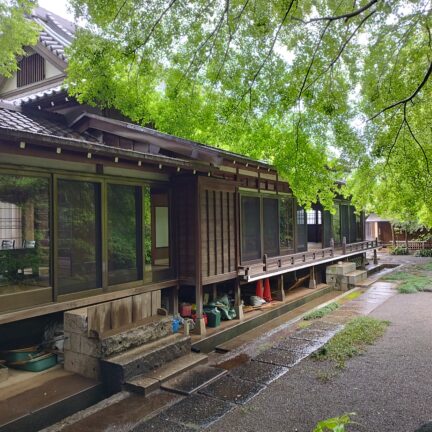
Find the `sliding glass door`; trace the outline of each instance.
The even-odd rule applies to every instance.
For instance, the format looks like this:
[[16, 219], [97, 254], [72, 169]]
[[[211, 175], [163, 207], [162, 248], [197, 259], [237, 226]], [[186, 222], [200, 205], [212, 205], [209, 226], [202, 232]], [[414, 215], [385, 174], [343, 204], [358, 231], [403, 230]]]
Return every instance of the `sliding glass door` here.
[[90, 290], [102, 287], [101, 244], [101, 225], [100, 184], [95, 182], [68, 180], [59, 179], [57, 185], [57, 228], [58, 232], [57, 245], [57, 283], [58, 295], [68, 294]]

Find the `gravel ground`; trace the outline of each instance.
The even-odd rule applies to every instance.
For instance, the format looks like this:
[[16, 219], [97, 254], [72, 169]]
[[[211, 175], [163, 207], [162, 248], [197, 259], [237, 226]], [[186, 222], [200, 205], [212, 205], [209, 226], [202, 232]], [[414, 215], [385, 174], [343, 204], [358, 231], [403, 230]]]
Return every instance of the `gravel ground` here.
[[298, 364], [244, 405], [232, 411], [210, 427], [209, 431], [251, 432], [256, 431], [310, 432], [319, 420], [340, 415], [346, 412], [356, 412], [355, 420], [359, 425], [351, 425], [346, 429], [350, 431], [385, 432], [412, 432], [422, 424], [432, 419], [432, 312], [432, 293], [418, 293], [407, 295], [396, 295], [374, 310], [370, 315], [391, 322], [384, 336], [363, 355], [350, 360], [345, 369], [325, 382], [316, 377], [330, 378], [332, 371], [325, 364], [307, 359]]

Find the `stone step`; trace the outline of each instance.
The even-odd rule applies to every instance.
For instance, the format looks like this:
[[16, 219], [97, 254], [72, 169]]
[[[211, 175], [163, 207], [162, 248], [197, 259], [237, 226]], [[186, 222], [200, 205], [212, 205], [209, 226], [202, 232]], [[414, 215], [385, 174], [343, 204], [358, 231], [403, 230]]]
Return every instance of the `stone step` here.
[[125, 382], [125, 387], [127, 390], [146, 395], [159, 388], [164, 382], [173, 378], [197, 366], [207, 362], [208, 358], [207, 355], [194, 353], [190, 353], [177, 359], [173, 360], [158, 368], [148, 373], [140, 375], [132, 379]]
[[168, 391], [185, 395], [189, 395], [204, 387], [228, 372], [228, 371], [220, 368], [203, 365], [202, 366], [198, 366], [166, 381], [162, 383], [161, 388]]
[[355, 270], [343, 276], [342, 277], [342, 282], [346, 282], [350, 285], [354, 285], [359, 282], [366, 279], [367, 277], [367, 271], [365, 270]]
[[173, 360], [190, 353], [191, 347], [191, 340], [189, 336], [184, 336], [180, 334], [175, 334], [133, 349], [106, 359], [101, 360], [101, 371], [102, 379], [108, 390], [112, 392], [120, 391], [124, 383], [139, 375], [145, 374]]

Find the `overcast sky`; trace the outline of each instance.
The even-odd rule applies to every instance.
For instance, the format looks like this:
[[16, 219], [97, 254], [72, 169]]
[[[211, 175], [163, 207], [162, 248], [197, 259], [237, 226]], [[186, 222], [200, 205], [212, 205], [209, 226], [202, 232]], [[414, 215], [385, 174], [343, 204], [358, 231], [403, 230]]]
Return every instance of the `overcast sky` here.
[[40, 7], [42, 7], [62, 17], [73, 21], [73, 14], [69, 12], [67, 8], [68, 2], [67, 0], [39, 0], [38, 2]]

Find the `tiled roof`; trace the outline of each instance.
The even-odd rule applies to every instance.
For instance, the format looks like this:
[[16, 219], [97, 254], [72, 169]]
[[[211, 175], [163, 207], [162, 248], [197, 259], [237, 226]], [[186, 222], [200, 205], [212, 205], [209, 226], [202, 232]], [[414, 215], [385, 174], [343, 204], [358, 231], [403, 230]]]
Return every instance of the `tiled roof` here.
[[87, 141], [96, 141], [88, 134], [79, 134], [60, 122], [55, 122], [42, 117], [29, 116], [24, 113], [12, 109], [2, 108], [0, 106], [0, 128], [4, 128], [13, 130], [29, 132], [60, 137], [79, 139]]
[[19, 105], [23, 104], [36, 102], [47, 97], [51, 97], [60, 94], [66, 90], [66, 85], [57, 85], [57, 86], [47, 89], [36, 92], [32, 94], [28, 94], [24, 96], [17, 97], [16, 99], [9, 99], [9, 101], [15, 105]]
[[63, 61], [67, 63], [67, 58], [65, 55], [65, 48], [69, 46], [73, 40], [75, 29], [74, 24], [42, 8], [36, 8], [32, 15], [33, 20], [42, 27], [39, 39], [41, 43]]

